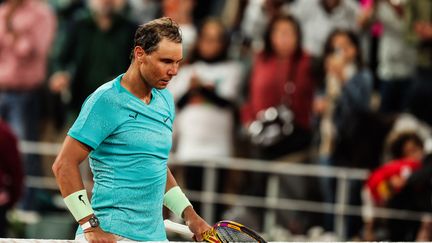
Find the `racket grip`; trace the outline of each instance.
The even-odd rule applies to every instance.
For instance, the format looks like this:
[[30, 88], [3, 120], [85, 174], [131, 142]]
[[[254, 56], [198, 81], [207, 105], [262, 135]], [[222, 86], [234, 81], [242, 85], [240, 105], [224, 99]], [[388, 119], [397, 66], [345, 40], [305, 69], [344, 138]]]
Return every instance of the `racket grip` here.
[[186, 225], [181, 224], [173, 222], [171, 220], [166, 219], [164, 222], [165, 228], [167, 232], [172, 232], [177, 233], [187, 238], [191, 239], [194, 235]]

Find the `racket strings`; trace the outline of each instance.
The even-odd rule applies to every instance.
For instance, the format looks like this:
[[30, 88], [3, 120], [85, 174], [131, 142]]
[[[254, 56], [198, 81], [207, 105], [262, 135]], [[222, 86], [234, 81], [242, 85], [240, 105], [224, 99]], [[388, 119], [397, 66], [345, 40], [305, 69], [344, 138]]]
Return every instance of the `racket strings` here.
[[228, 227], [218, 227], [216, 230], [219, 236], [223, 242], [257, 242], [257, 240], [250, 236], [248, 234], [238, 230]]

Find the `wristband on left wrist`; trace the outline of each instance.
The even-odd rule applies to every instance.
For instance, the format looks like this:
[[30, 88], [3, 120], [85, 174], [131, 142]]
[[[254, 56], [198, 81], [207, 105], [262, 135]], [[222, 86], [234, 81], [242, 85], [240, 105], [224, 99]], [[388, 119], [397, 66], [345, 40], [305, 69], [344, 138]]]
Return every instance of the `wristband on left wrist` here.
[[179, 186], [175, 186], [165, 193], [164, 198], [163, 204], [169, 209], [176, 215], [181, 218], [182, 218], [183, 211], [189, 206], [193, 206], [192, 205], [180, 188]]

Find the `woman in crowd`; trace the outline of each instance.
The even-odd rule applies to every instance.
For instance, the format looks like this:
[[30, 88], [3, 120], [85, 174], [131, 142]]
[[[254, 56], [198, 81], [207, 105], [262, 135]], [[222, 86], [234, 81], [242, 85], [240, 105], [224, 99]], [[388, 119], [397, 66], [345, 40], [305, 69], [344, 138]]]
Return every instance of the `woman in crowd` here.
[[219, 20], [213, 19], [207, 19], [199, 31], [197, 43], [186, 65], [181, 68], [178, 74], [170, 84], [169, 88], [177, 102], [178, 116], [176, 120], [178, 141], [177, 152], [178, 158], [184, 160], [219, 156], [220, 157], [233, 156], [233, 150], [234, 109], [236, 103], [239, 99], [238, 94], [243, 79], [242, 66], [238, 63], [228, 59], [228, 39], [225, 28]]
[[290, 153], [304, 149], [309, 145], [311, 134], [310, 129], [312, 100], [314, 89], [313, 79], [311, 76], [311, 59], [301, 48], [302, 41], [300, 27], [298, 23], [293, 17], [286, 15], [277, 15], [270, 23], [265, 36], [264, 50], [256, 56], [251, 75], [249, 96], [247, 104], [243, 107], [242, 114], [242, 121], [247, 130], [255, 119], [259, 119], [263, 111], [271, 107], [277, 107], [282, 105], [290, 110], [293, 117], [293, 130], [290, 135], [280, 141], [269, 146], [265, 144], [259, 144], [257, 157], [265, 159], [274, 159]]
[[357, 37], [353, 32], [346, 30], [335, 30], [329, 37], [324, 48], [324, 59], [325, 81], [323, 95], [316, 99], [314, 105], [315, 112], [321, 116], [320, 129], [321, 140], [320, 145], [320, 155], [321, 159], [325, 159], [331, 156], [334, 150], [334, 144], [343, 127], [360, 112], [368, 111], [372, 89], [372, 77], [368, 69], [364, 68], [362, 64], [362, 59], [359, 41]]
[[[208, 159], [214, 157], [228, 157], [233, 156], [235, 119], [235, 110], [239, 97], [240, 90], [243, 79], [243, 69], [240, 63], [228, 59], [229, 38], [225, 28], [220, 20], [212, 18], [205, 20], [198, 32], [198, 38], [195, 47], [190, 54], [190, 58], [173, 79], [168, 87], [172, 93], [177, 105], [178, 114], [175, 125], [177, 146], [176, 151], [177, 159], [182, 160]], [[200, 189], [202, 182], [202, 168], [187, 168], [185, 177], [188, 189]]]
[[[336, 30], [330, 34], [324, 48], [324, 65], [325, 81], [323, 95], [316, 98], [314, 105], [314, 109], [317, 115], [321, 116], [320, 125], [319, 163], [325, 165], [338, 165], [347, 167], [351, 166], [351, 160], [340, 159], [340, 156], [336, 154], [340, 150], [339, 143], [342, 139], [347, 139], [356, 140], [348, 136], [359, 133], [355, 129], [365, 129], [360, 126], [355, 126], [356, 122], [362, 118], [369, 110], [370, 99], [372, 90], [372, 76], [368, 69], [363, 66], [359, 40], [357, 36], [352, 31], [346, 30]], [[334, 187], [330, 178], [323, 178], [321, 184], [323, 196], [326, 202], [334, 202]], [[361, 185], [351, 184], [350, 203], [361, 203], [359, 198]], [[332, 231], [333, 221], [332, 216], [326, 216], [325, 220], [326, 228]], [[356, 230], [351, 221], [348, 221], [349, 229], [348, 235], [356, 234]], [[350, 153], [350, 151], [342, 151], [345, 153]], [[345, 154], [343, 158], [348, 158]], [[362, 223], [354, 221], [356, 223]]]
[[[275, 16], [268, 25], [264, 38], [264, 49], [255, 57], [250, 77], [248, 99], [242, 110], [242, 119], [243, 127], [247, 131], [252, 143], [251, 156], [259, 159], [282, 160], [290, 161], [295, 160], [303, 160], [293, 156], [305, 154], [293, 152], [302, 152], [309, 147], [311, 139], [311, 112], [314, 87], [314, 83], [311, 74], [311, 58], [301, 47], [302, 40], [300, 27], [296, 19], [291, 16], [279, 14]], [[283, 177], [281, 183], [283, 190], [279, 196], [293, 196], [297, 198], [305, 198], [307, 190], [302, 187], [295, 187], [291, 186], [304, 183], [302, 178], [294, 178]], [[300, 217], [291, 213], [279, 212], [278, 217], [278, 222], [294, 232], [299, 232], [305, 217]], [[246, 192], [253, 195], [261, 195], [265, 194], [266, 175], [256, 174], [249, 176], [253, 185], [245, 184]], [[250, 217], [262, 211], [254, 210], [246, 214]], [[264, 219], [257, 219], [262, 215], [255, 215], [258, 222]]]

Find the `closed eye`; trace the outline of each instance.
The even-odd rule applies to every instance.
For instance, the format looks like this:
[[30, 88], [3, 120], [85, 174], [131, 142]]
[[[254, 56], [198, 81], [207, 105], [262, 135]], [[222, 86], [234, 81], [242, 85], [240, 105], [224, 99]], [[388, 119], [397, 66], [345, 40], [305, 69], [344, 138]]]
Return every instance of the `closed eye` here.
[[179, 64], [183, 59], [177, 61], [170, 59], [166, 58], [162, 58], [161, 61], [162, 62], [166, 64], [173, 64], [171, 63]]
[[168, 59], [162, 59], [161, 61], [166, 64], [169, 64], [174, 63], [174, 60]]

